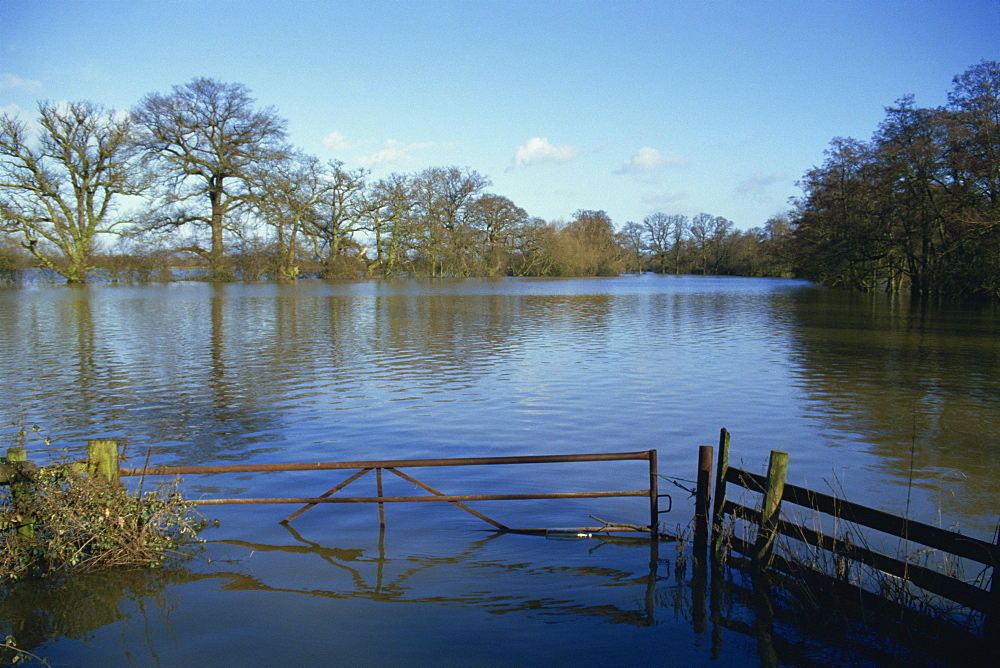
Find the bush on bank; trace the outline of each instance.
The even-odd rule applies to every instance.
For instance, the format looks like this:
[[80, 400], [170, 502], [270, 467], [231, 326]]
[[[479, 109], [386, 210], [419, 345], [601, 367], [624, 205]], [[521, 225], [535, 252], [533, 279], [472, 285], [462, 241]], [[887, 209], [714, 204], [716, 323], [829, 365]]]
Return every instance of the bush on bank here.
[[63, 578], [74, 574], [120, 568], [156, 568], [189, 557], [198, 544], [197, 535], [206, 525], [205, 519], [177, 492], [175, 484], [150, 490], [129, 491], [119, 483], [86, 475], [77, 464], [65, 461], [36, 469], [22, 467], [10, 485], [0, 488], [0, 586], [26, 578]]

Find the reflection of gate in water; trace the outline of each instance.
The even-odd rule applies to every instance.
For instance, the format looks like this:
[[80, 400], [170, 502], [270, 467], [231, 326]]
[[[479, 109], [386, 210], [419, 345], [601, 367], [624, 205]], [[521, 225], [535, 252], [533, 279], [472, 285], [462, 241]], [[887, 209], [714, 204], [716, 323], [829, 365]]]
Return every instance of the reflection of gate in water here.
[[[656, 596], [658, 560], [658, 543], [621, 536], [595, 536], [584, 563], [534, 561], [521, 555], [513, 559], [490, 550], [503, 535], [500, 531], [434, 557], [426, 552], [405, 552], [403, 556], [388, 556], [385, 530], [379, 530], [377, 546], [344, 549], [329, 547], [303, 537], [291, 524], [283, 525], [295, 541], [290, 544], [268, 544], [235, 539], [208, 541], [216, 545], [248, 549], [252, 554], [263, 553], [317, 557], [348, 577], [339, 587], [335, 578], [325, 578], [322, 585], [299, 589], [270, 585], [259, 570], [252, 575], [236, 571], [217, 571], [204, 577], [226, 579], [225, 589], [276, 592], [324, 598], [369, 600], [384, 603], [446, 603], [485, 608], [492, 614], [533, 613], [549, 616], [587, 617], [640, 626], [655, 625]], [[648, 566], [621, 566], [621, 557], [594, 560], [593, 553], [598, 546], [641, 551], [643, 563], [649, 550]], [[461, 574], [442, 580], [453, 583], [453, 590], [439, 579], [420, 580], [420, 576], [436, 569], [448, 569]], [[558, 581], [568, 577], [572, 582], [561, 586]], [[567, 554], [560, 546], [559, 554]]]
[[[545, 532], [545, 529], [513, 529], [467, 506], [465, 502], [541, 499], [569, 499], [625, 497], [646, 497], [649, 501], [649, 526], [607, 523], [601, 527], [580, 527], [565, 530], [579, 533], [632, 532], [649, 533], [652, 540], [658, 540], [659, 495], [657, 481], [657, 450], [635, 452], [498, 457], [387, 460], [276, 464], [257, 464], [136, 468], [121, 468], [118, 473], [123, 476], [180, 475], [290, 471], [357, 470], [354, 474], [316, 497], [204, 499], [191, 502], [202, 505], [241, 504], [304, 504], [301, 508], [281, 521], [287, 523], [318, 504], [333, 503], [376, 503], [379, 507], [380, 527], [385, 525], [384, 504], [395, 502], [448, 502], [503, 531], [530, 532]], [[399, 470], [403, 468], [592, 462], [624, 461], [629, 460], [648, 461], [648, 488], [639, 490], [500, 494], [446, 494]], [[414, 496], [384, 496], [383, 491], [383, 471], [388, 471], [430, 494]], [[364, 497], [334, 496], [340, 490], [374, 470], [376, 475], [377, 495]]]

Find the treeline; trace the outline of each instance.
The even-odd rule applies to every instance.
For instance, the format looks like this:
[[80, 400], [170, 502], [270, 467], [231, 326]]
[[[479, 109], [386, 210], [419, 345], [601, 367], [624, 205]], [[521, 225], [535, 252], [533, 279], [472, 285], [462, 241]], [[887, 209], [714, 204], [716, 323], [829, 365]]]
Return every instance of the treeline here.
[[90, 103], [41, 104], [36, 128], [10, 114], [0, 116], [0, 273], [9, 277], [24, 267], [37, 266], [77, 284], [100, 274], [112, 280], [154, 280], [196, 275], [216, 280], [348, 276], [568, 276], [613, 275], [627, 271], [767, 274], [788, 272], [773, 250], [775, 234], [787, 232], [787, 223], [745, 233], [736, 231], [731, 221], [706, 214], [688, 217], [657, 214], [617, 230], [605, 211], [579, 210], [569, 222], [548, 222], [531, 216], [507, 197], [489, 192], [490, 178], [468, 168], [438, 167], [376, 179], [365, 169], [348, 169], [339, 161], [324, 162], [287, 144], [284, 121], [273, 109], [257, 107], [244, 86], [197, 78], [167, 94], [149, 94], [129, 113], [118, 113]]
[[644, 219], [642, 225], [631, 222], [625, 224], [620, 234], [620, 240], [628, 255], [628, 271], [650, 271], [667, 274], [700, 274], [787, 277], [792, 275], [792, 260], [790, 245], [792, 228], [787, 216], [781, 215], [769, 219], [764, 227], [741, 231], [728, 219], [701, 212], [691, 217], [677, 214], [654, 213]]
[[34, 127], [10, 114], [0, 115], [0, 280], [30, 266], [46, 269], [70, 282], [84, 282], [100, 273], [113, 280], [152, 280], [199, 275], [213, 280], [353, 276], [592, 276], [634, 272], [799, 276], [847, 289], [909, 291], [915, 295], [1000, 296], [1000, 64], [984, 61], [956, 77], [946, 106], [924, 110], [906, 96], [891, 108], [871, 140], [834, 139], [822, 165], [807, 172], [800, 183], [803, 193], [789, 213], [774, 217], [763, 227], [741, 232], [728, 219], [703, 213], [691, 217], [661, 213], [616, 227], [604, 211], [580, 210], [568, 222], [537, 219], [505, 196], [490, 192], [491, 179], [469, 168], [437, 167], [375, 179], [366, 169], [348, 169], [339, 161], [324, 162], [287, 144], [285, 121], [271, 108], [258, 108], [245, 86], [198, 78], [165, 94], [149, 94], [128, 113], [118, 113], [90, 103], [42, 104]]
[[794, 229], [793, 255], [797, 274], [826, 284], [857, 290], [907, 290], [917, 296], [939, 295], [1000, 298], [1000, 63], [983, 61], [954, 78], [947, 105], [934, 109], [916, 107], [912, 97], [904, 97], [886, 111], [886, 117], [868, 143], [852, 139], [833, 139], [823, 164], [807, 172], [801, 183], [803, 194], [791, 216]]

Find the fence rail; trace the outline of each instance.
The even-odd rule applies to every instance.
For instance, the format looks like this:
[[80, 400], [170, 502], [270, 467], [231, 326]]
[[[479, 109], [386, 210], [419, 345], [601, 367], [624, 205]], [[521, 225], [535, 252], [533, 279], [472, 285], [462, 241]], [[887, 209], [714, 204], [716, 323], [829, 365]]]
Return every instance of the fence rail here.
[[[774, 560], [773, 546], [775, 537], [779, 534], [862, 564], [907, 581], [927, 591], [984, 614], [987, 633], [995, 632], [1000, 624], [1000, 586], [997, 582], [1000, 563], [1000, 536], [992, 543], [891, 514], [816, 491], [785, 483], [788, 454], [772, 450], [768, 472], [765, 476], [728, 466], [730, 435], [724, 428], [720, 434], [712, 524], [712, 545], [714, 556], [720, 556], [724, 548], [723, 518], [730, 516], [757, 526], [756, 540], [752, 543], [729, 536], [730, 548], [751, 558], [757, 568], [768, 569]], [[915, 564], [790, 521], [780, 517], [781, 503], [791, 503], [844, 521], [975, 562], [992, 571], [987, 589], [927, 567]], [[726, 487], [730, 483], [765, 496], [760, 510], [749, 508], [726, 498]]]
[[[287, 523], [318, 504], [378, 503], [380, 526], [385, 526], [384, 503], [447, 502], [504, 531], [540, 531], [513, 529], [467, 506], [463, 502], [511, 500], [606, 498], [623, 497], [645, 497], [649, 499], [649, 527], [630, 525], [607, 525], [603, 527], [579, 527], [580, 532], [632, 532], [643, 529], [649, 532], [652, 540], [659, 540], [659, 501], [656, 449], [636, 452], [486, 457], [374, 460], [331, 462], [120, 468], [117, 473], [121, 476], [139, 476], [340, 470], [357, 470], [353, 475], [320, 495], [308, 497], [207, 499], [191, 501], [197, 505], [305, 504], [281, 523]], [[523, 494], [446, 494], [399, 470], [408, 468], [625, 461], [648, 461], [649, 488], [645, 489], [612, 491], [527, 493]], [[391, 473], [426, 491], [430, 495], [386, 496], [383, 492], [383, 470]], [[376, 471], [377, 496], [333, 496], [338, 492], [371, 471]]]
[[132, 468], [120, 468], [120, 475], [125, 476], [222, 473], [245, 472], [296, 471], [423, 467], [463, 466], [543, 463], [586, 462], [636, 460], [648, 460], [655, 457], [656, 450], [634, 452], [494, 457], [379, 460], [302, 463], [222, 465]]
[[[88, 441], [88, 459], [78, 464], [91, 474], [115, 481], [126, 476], [143, 476], [341, 470], [357, 470], [354, 474], [320, 495], [305, 497], [206, 499], [189, 501], [197, 505], [305, 504], [281, 523], [287, 523], [319, 504], [378, 503], [380, 526], [385, 526], [384, 503], [447, 502], [504, 531], [534, 533], [547, 531], [543, 529], [513, 529], [463, 504], [481, 501], [645, 497], [649, 499], [649, 526], [607, 523], [601, 527], [583, 527], [565, 530], [588, 532], [648, 532], [654, 542], [659, 540], [659, 499], [662, 495], [658, 491], [657, 454], [656, 449], [636, 452], [490, 457], [373, 460], [331, 462], [217, 465], [131, 468], [120, 466], [118, 441], [101, 439]], [[649, 488], [633, 490], [572, 492], [544, 492], [513, 494], [446, 494], [399, 470], [404, 468], [625, 461], [647, 461]], [[34, 467], [33, 463], [27, 460], [24, 448], [11, 448], [0, 465], [0, 484], [9, 483], [24, 469]], [[387, 471], [429, 493], [429, 495], [387, 496], [383, 493], [383, 471]], [[377, 496], [333, 496], [338, 491], [374, 470], [377, 489]]]
[[[985, 564], [1000, 563], [1000, 546], [931, 525], [909, 519], [785, 482], [781, 501], [812, 509], [860, 525]], [[728, 467], [725, 483], [733, 483], [752, 491], [763, 493], [767, 484], [766, 476], [730, 467]]]

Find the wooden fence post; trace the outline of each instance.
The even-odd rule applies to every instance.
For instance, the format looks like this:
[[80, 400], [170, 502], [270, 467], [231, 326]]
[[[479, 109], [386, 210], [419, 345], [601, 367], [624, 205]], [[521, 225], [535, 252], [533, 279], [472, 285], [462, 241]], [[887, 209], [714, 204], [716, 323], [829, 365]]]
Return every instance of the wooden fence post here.
[[[1000, 582], [1000, 564], [994, 562], [991, 577], [990, 595], [991, 601], [990, 610], [986, 612], [984, 623], [984, 636], [996, 638], [998, 633], [1000, 633]], [[1000, 655], [1000, 647], [994, 642], [992, 646], [992, 650], [996, 655]], [[995, 544], [1000, 549], [1000, 528], [998, 528]]]
[[100, 476], [109, 482], [116, 483], [120, 481], [119, 474], [119, 443], [115, 440], [88, 440], [88, 475], [93, 476]]
[[728, 470], [728, 464], [730, 444], [730, 435], [726, 428], [721, 428], [720, 433], [714, 503], [713, 507], [712, 552], [715, 557], [721, 557], [722, 542], [723, 508], [725, 500], [726, 477]]
[[649, 501], [650, 513], [650, 537], [653, 544], [659, 543], [659, 513], [658, 472], [657, 449], [649, 450], [649, 491], [650, 497]]
[[[19, 469], [28, 463], [26, 449], [22, 447], [12, 447], [7, 450], [7, 462], [14, 464]], [[24, 483], [19, 481], [18, 471], [16, 469], [10, 480], [11, 494], [12, 500], [29, 491], [24, 488]], [[34, 528], [33, 526], [34, 518], [30, 517], [22, 517], [20, 526], [17, 529], [17, 534], [23, 536], [30, 537], [34, 535]]]
[[27, 455], [25, 447], [10, 447], [7, 451], [6, 460], [10, 463], [27, 461]]
[[753, 559], [759, 569], [769, 569], [772, 560], [774, 543], [780, 511], [780, 506], [784, 488], [789, 456], [786, 452], [771, 450], [763, 504], [761, 512], [761, 520], [753, 552]]
[[708, 540], [711, 494], [711, 473], [714, 447], [710, 446], [699, 446], [698, 468], [696, 490], [694, 541], [694, 548], [699, 557], [707, 546]]

